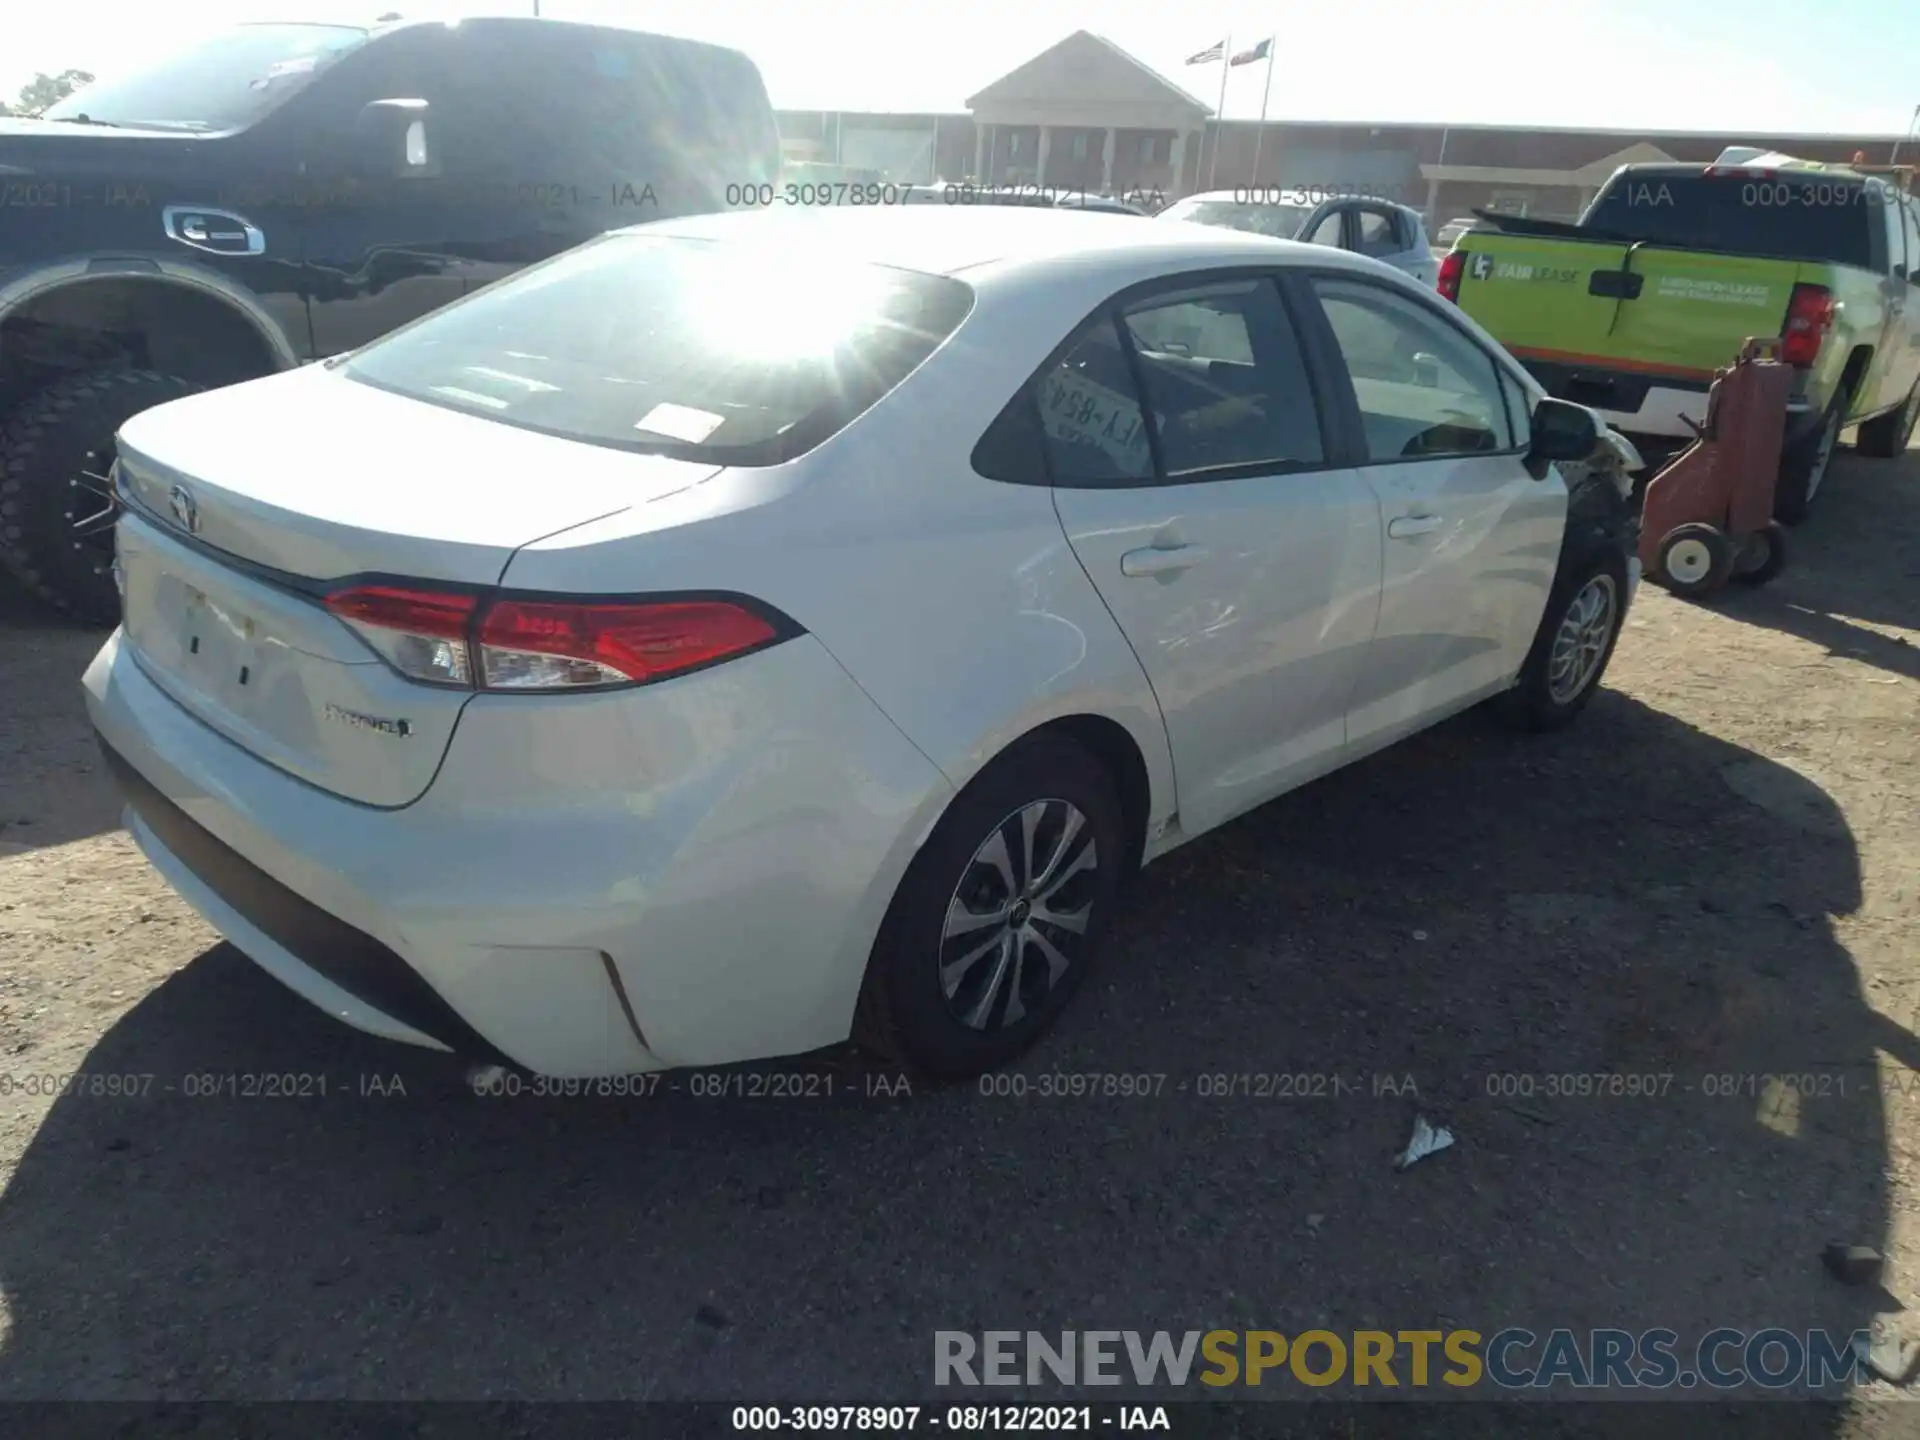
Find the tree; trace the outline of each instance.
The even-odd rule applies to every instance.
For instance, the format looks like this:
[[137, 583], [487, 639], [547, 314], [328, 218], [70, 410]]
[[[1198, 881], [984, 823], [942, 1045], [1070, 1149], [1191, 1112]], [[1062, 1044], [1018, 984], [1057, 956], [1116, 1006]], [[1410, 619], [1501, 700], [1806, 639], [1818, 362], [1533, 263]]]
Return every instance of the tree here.
[[37, 116], [78, 89], [92, 82], [95, 78], [91, 73], [76, 69], [67, 69], [57, 75], [50, 75], [44, 72], [37, 73], [34, 79], [22, 88], [15, 103], [10, 105], [0, 101], [0, 114], [22, 116]]

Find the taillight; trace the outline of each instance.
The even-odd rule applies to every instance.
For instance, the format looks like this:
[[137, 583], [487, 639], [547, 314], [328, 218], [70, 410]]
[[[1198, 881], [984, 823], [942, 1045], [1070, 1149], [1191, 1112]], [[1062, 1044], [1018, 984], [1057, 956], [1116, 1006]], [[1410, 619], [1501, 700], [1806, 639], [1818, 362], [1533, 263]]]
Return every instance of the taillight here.
[[1782, 363], [1806, 369], [1814, 364], [1834, 321], [1835, 306], [1832, 292], [1826, 287], [1808, 284], [1795, 284], [1789, 302], [1780, 353]]
[[506, 597], [488, 601], [474, 595], [389, 585], [361, 585], [332, 593], [325, 606], [350, 625], [404, 676], [427, 683], [497, 691], [537, 692], [644, 683], [707, 666], [758, 649], [783, 637], [774, 620], [743, 603], [710, 598], [609, 601]]
[[1437, 289], [1441, 297], [1457, 304], [1466, 264], [1466, 254], [1458, 249], [1447, 254], [1441, 262], [1437, 279]]
[[472, 687], [475, 674], [468, 639], [478, 601], [474, 595], [383, 585], [361, 585], [327, 595], [325, 607], [347, 623], [405, 676], [428, 683]]
[[705, 666], [760, 647], [778, 638], [776, 629], [763, 616], [725, 600], [626, 603], [502, 600], [488, 607], [475, 637], [484, 689], [541, 690], [643, 682]]

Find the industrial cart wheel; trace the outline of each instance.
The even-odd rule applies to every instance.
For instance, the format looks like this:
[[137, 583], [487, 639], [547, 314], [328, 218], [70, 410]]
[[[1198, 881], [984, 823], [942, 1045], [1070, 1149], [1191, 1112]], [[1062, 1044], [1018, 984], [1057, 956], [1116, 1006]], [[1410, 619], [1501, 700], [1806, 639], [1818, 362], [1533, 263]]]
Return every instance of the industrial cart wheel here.
[[1676, 527], [1662, 539], [1657, 556], [1659, 575], [1668, 589], [1684, 598], [1700, 598], [1721, 588], [1734, 570], [1737, 550], [1730, 538], [1715, 526], [1703, 523], [1690, 523]]
[[1737, 552], [1731, 580], [1754, 587], [1765, 585], [1783, 571], [1787, 562], [1786, 529], [1776, 520], [1762, 530], [1749, 536]]

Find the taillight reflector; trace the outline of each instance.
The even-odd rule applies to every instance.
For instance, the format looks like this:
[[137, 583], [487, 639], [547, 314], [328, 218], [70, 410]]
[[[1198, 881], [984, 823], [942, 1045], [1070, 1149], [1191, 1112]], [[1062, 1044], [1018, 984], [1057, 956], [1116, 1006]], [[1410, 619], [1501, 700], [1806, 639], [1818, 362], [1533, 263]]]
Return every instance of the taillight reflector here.
[[1781, 360], [1788, 365], [1805, 368], [1815, 363], [1834, 320], [1835, 306], [1832, 292], [1825, 287], [1807, 284], [1796, 284], [1792, 292], [1782, 333]]
[[1437, 292], [1448, 301], [1457, 303], [1465, 270], [1466, 254], [1456, 249], [1444, 257], [1440, 265], [1437, 281]]
[[349, 587], [326, 596], [325, 606], [353, 628], [400, 673], [417, 681], [485, 690], [548, 691], [643, 683], [696, 669], [755, 650], [781, 637], [774, 622], [753, 608], [725, 599], [580, 601], [563, 598], [502, 598], [486, 602], [474, 595], [407, 586], [378, 584]]

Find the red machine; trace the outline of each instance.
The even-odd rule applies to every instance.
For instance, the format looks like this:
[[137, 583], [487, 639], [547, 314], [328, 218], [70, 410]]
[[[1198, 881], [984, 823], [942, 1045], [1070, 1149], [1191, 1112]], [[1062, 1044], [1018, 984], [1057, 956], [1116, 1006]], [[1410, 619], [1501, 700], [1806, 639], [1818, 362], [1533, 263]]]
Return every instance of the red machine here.
[[1677, 595], [1695, 599], [1717, 591], [1730, 580], [1753, 585], [1765, 584], [1785, 569], [1785, 531], [1772, 517], [1793, 370], [1778, 360], [1779, 338], [1748, 338], [1732, 366], [1718, 370], [1709, 392], [1704, 422], [1692, 425], [1698, 438], [1648, 482], [1643, 499], [1640, 556], [1646, 573]]

